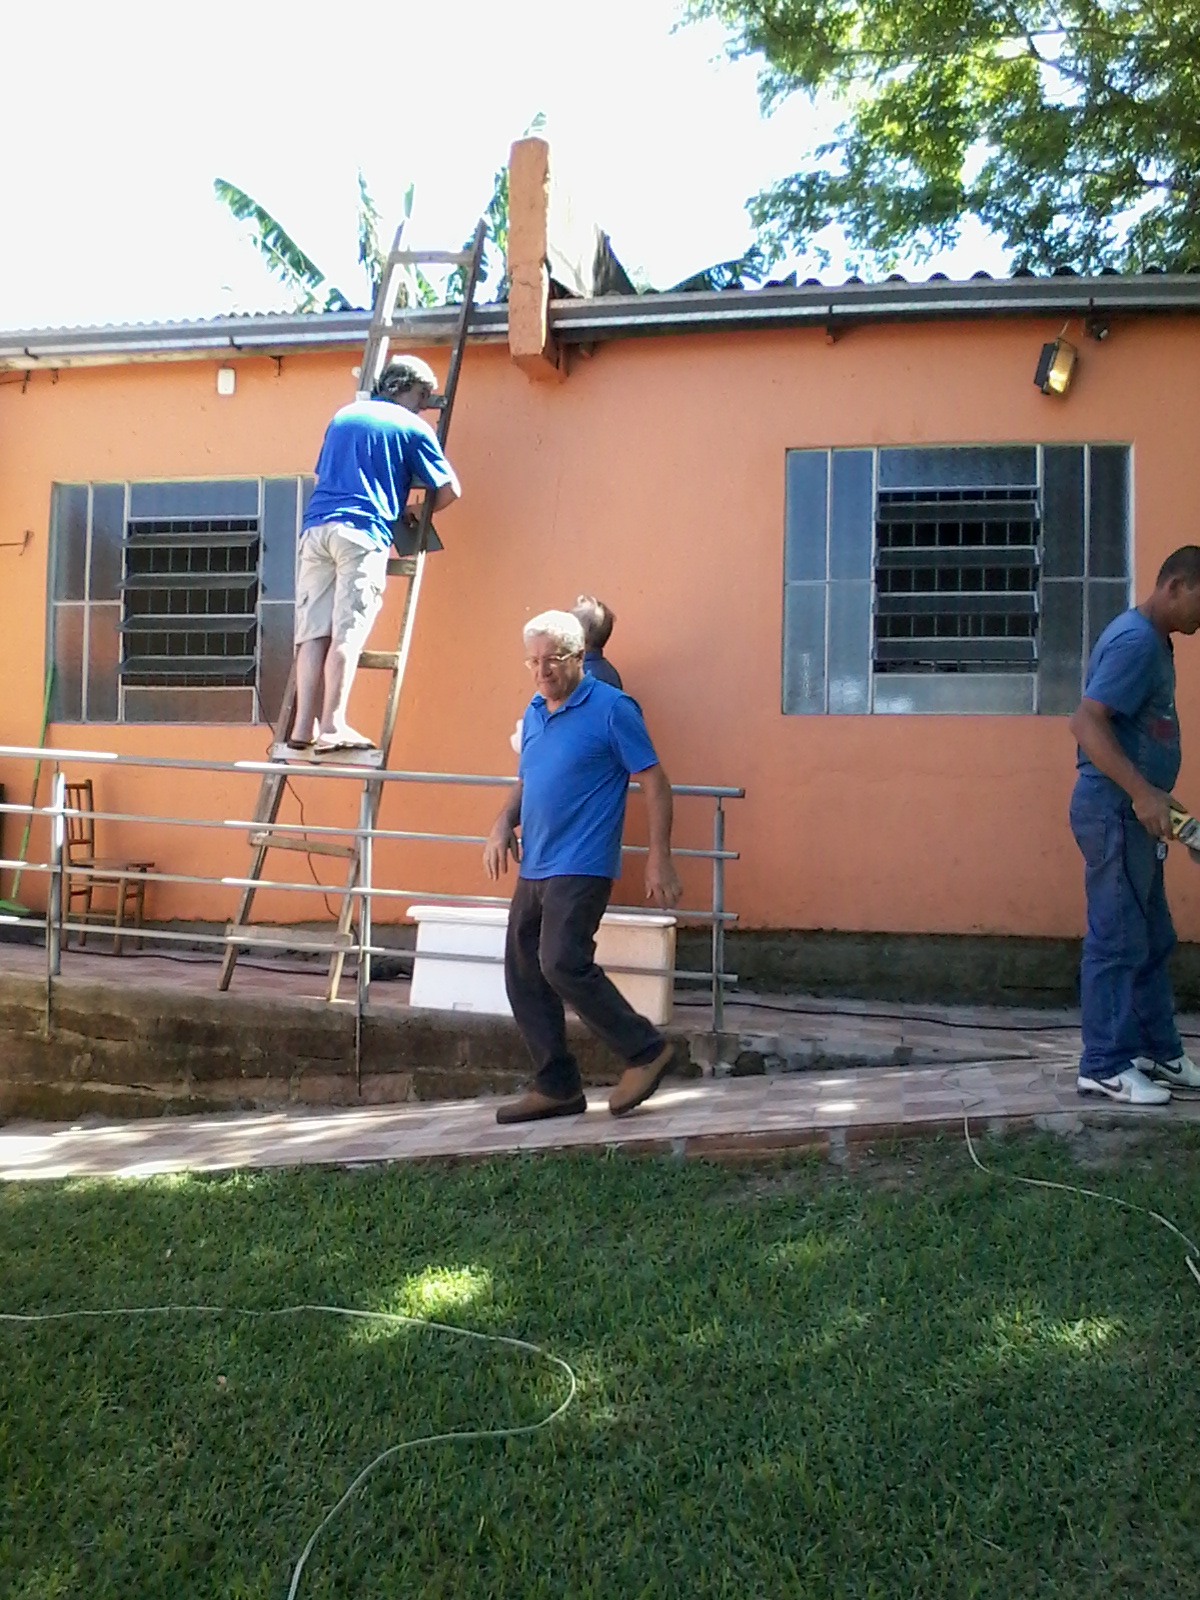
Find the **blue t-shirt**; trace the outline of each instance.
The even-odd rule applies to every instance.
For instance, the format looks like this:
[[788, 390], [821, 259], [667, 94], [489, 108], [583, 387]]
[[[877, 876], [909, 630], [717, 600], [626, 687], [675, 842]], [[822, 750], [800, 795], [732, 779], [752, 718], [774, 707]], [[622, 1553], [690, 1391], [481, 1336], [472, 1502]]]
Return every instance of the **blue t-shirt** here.
[[342, 522], [367, 534], [378, 548], [387, 549], [392, 540], [392, 529], [405, 507], [412, 481], [434, 490], [454, 480], [434, 430], [417, 414], [386, 400], [357, 400], [340, 409], [328, 425], [316, 467], [317, 483], [304, 514], [304, 529], [328, 522]]
[[[1175, 672], [1172, 646], [1136, 608], [1122, 613], [1103, 631], [1089, 659], [1083, 695], [1108, 707], [1113, 734], [1122, 750], [1148, 783], [1169, 793], [1177, 779], [1181, 762], [1180, 733], [1175, 704]], [[1077, 761], [1079, 781], [1119, 802], [1127, 798], [1121, 788], [1100, 772], [1080, 749]]]
[[619, 672], [606, 658], [601, 650], [589, 650], [585, 651], [583, 662], [583, 672], [619, 690], [624, 688]]
[[630, 697], [586, 674], [559, 710], [549, 713], [543, 695], [535, 695], [524, 713], [519, 769], [522, 784], [520, 876], [529, 880], [576, 874], [616, 879], [620, 872], [621, 846], [629, 776], [656, 765], [658, 759], [638, 706]]

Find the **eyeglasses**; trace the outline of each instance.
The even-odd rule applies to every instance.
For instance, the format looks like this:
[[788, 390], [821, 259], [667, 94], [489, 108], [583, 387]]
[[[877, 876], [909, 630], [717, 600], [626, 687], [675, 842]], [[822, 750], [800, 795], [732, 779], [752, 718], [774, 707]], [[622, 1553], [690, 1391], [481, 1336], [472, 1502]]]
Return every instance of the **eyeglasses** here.
[[526, 667], [532, 671], [540, 668], [547, 669], [558, 666], [564, 662], [578, 658], [580, 652], [567, 652], [540, 658], [526, 658], [525, 663]]

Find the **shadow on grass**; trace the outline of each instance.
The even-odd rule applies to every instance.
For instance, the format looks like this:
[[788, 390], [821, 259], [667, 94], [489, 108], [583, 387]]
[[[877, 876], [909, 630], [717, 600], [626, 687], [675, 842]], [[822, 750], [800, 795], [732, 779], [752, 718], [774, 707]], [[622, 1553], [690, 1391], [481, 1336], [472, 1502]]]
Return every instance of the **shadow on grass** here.
[[[762, 1177], [694, 1163], [547, 1157], [466, 1168], [304, 1172], [0, 1189], [0, 1310], [197, 1302], [266, 1308], [303, 1301], [407, 1312], [531, 1339], [569, 1361], [582, 1381], [577, 1405], [552, 1432], [532, 1439], [440, 1447], [388, 1463], [320, 1542], [301, 1595], [612, 1596], [1191, 1595], [1199, 1550], [1194, 1530], [1194, 1387], [1189, 1363], [1197, 1301], [1175, 1240], [1151, 1225], [1091, 1202], [1008, 1187], [981, 1177], [955, 1145], [904, 1150], [906, 1183], [887, 1189], [801, 1159]], [[282, 1597], [298, 1549], [359, 1468], [398, 1439], [439, 1429], [530, 1422], [562, 1398], [561, 1376], [536, 1359], [405, 1328], [378, 1338], [363, 1326], [318, 1318], [266, 1321], [219, 1317], [0, 1328], [0, 1595], [45, 1600], [64, 1594]], [[1136, 1174], [1107, 1173], [1103, 1182], [1188, 1224], [1200, 1166], [1195, 1139], [1183, 1135], [1141, 1152]], [[1053, 1141], [1022, 1141], [987, 1155], [998, 1164], [1072, 1182], [1071, 1153]]]

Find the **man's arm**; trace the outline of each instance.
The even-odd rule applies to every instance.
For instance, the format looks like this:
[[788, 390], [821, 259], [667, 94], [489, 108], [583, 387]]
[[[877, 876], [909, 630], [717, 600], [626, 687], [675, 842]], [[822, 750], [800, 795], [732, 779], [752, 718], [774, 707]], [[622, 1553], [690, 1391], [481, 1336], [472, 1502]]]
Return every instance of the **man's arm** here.
[[671, 837], [673, 818], [673, 803], [669, 779], [660, 763], [636, 773], [636, 778], [646, 799], [649, 824], [649, 850], [645, 874], [646, 896], [665, 910], [677, 905], [681, 897], [682, 888], [671, 858]]
[[461, 497], [461, 490], [456, 476], [449, 482], [436, 489], [432, 494], [432, 511], [437, 512], [443, 510]]
[[1148, 783], [1121, 748], [1112, 729], [1110, 709], [1101, 702], [1085, 697], [1070, 718], [1068, 726], [1080, 748], [1097, 769], [1124, 790], [1130, 797], [1136, 817], [1155, 839], [1168, 839], [1172, 836], [1167, 794]]
[[511, 791], [493, 826], [485, 843], [483, 855], [483, 863], [488, 877], [494, 881], [507, 873], [509, 854], [517, 864], [520, 860], [520, 847], [516, 834], [520, 817], [523, 784], [519, 779]]

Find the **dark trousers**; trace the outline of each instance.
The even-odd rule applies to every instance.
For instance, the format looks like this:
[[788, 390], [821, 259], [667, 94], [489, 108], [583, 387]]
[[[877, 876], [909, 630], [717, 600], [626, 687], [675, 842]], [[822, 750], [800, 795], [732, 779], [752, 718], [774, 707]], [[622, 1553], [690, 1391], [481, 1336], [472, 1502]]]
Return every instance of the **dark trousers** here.
[[1176, 941], [1163, 883], [1163, 864], [1155, 842], [1126, 804], [1094, 799], [1078, 788], [1072, 798], [1070, 817], [1072, 830], [1084, 858], [1087, 917], [1080, 976], [1083, 1052], [1079, 1071], [1089, 1077], [1108, 1077], [1127, 1069], [1135, 1055], [1168, 1062], [1184, 1053], [1174, 1019], [1174, 1006], [1167, 961]]
[[630, 1064], [641, 1065], [653, 1059], [665, 1041], [656, 1028], [632, 1008], [594, 960], [596, 931], [608, 903], [612, 880], [593, 876], [566, 875], [540, 879], [518, 879], [509, 912], [505, 959], [506, 989], [513, 1013], [535, 1065], [537, 1089], [556, 1098], [567, 1098], [581, 1089], [579, 1067], [567, 1044], [563, 1002], [570, 1004], [584, 1022], [614, 1053]]

